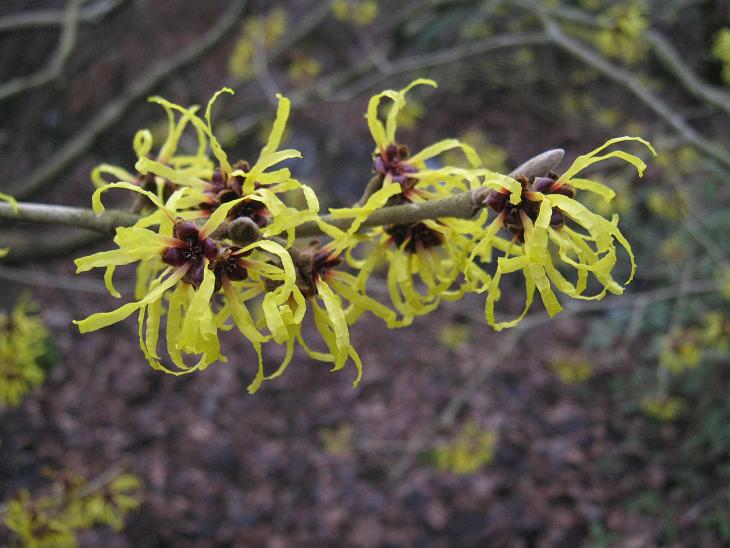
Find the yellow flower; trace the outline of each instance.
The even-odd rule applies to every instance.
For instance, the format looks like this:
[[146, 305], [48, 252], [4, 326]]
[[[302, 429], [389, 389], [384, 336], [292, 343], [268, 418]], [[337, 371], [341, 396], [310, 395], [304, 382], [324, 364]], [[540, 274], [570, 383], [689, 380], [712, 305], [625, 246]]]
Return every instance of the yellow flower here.
[[648, 396], [642, 399], [641, 404], [642, 410], [648, 415], [659, 420], [666, 422], [670, 422], [676, 419], [681, 411], [685, 408], [685, 402], [682, 398], [678, 397], [662, 395], [656, 396]]
[[45, 375], [39, 361], [46, 351], [45, 344], [48, 337], [48, 331], [40, 318], [33, 312], [38, 306], [27, 298], [22, 298], [9, 314], [0, 313], [0, 404], [14, 407], [20, 404], [24, 395], [31, 389], [42, 384]]
[[[273, 373], [265, 376], [262, 370], [249, 388], [249, 392], [255, 392], [264, 380], [271, 380], [280, 376], [291, 362], [295, 345], [299, 344], [312, 359], [333, 364], [333, 371], [341, 370], [350, 359], [355, 365], [358, 373], [352, 385], [357, 386], [362, 378], [362, 360], [350, 341], [349, 326], [355, 323], [364, 312], [369, 312], [383, 320], [392, 328], [396, 323], [395, 313], [384, 305], [366, 295], [357, 277], [338, 269], [342, 262], [341, 253], [348, 248], [353, 237], [332, 226], [321, 223], [321, 227], [335, 239], [325, 246], [313, 245], [294, 253], [298, 290], [307, 302], [296, 302], [289, 314], [289, 321], [285, 321], [287, 331], [278, 342], [287, 342], [286, 358]], [[303, 338], [301, 322], [307, 306], [311, 312], [314, 323], [328, 352], [313, 351]]]
[[[154, 143], [152, 133], [146, 129], [136, 132], [133, 141], [133, 149], [137, 157], [136, 176], [121, 167], [104, 163], [92, 169], [91, 180], [98, 189], [111, 182], [127, 182], [152, 192], [162, 199], [168, 197], [177, 185], [194, 186], [202, 186], [201, 179], [207, 176], [213, 170], [213, 164], [206, 154], [207, 142], [205, 133], [199, 126], [195, 126], [198, 142], [197, 152], [193, 155], [178, 154], [178, 145], [186, 129], [199, 108], [182, 109], [159, 97], [150, 97], [149, 101], [160, 105], [165, 109], [167, 116], [167, 135], [154, 159], [150, 157]], [[148, 165], [162, 166], [158, 173], [139, 169]], [[181, 115], [176, 119], [176, 111]], [[110, 182], [106, 177], [113, 177]]]
[[[365, 259], [356, 259], [350, 250], [348, 257], [349, 264], [359, 270], [359, 285], [363, 288], [374, 269], [383, 264], [387, 264], [389, 293], [394, 307], [404, 316], [399, 325], [409, 324], [414, 317], [434, 310], [442, 298], [457, 299], [467, 288], [452, 289], [464, 267], [469, 247], [469, 237], [478, 227], [478, 221], [441, 219], [376, 228], [367, 233], [367, 238], [376, 242], [367, 248]], [[406, 105], [406, 93], [413, 87], [419, 85], [437, 86], [432, 80], [418, 79], [399, 91], [387, 90], [370, 98], [366, 115], [367, 123], [376, 146], [373, 156], [373, 169], [381, 185], [361, 206], [331, 210], [333, 218], [354, 218], [348, 233], [355, 233], [372, 212], [389, 205], [416, 204], [442, 198], [480, 186], [478, 173], [471, 170], [449, 166], [433, 169], [426, 167], [426, 162], [448, 151], [461, 149], [471, 166], [479, 166], [480, 160], [474, 149], [456, 139], [445, 139], [429, 146], [411, 156], [407, 147], [395, 141], [399, 114]], [[379, 107], [384, 98], [393, 101], [383, 123], [379, 117]], [[416, 285], [416, 276], [424, 289], [420, 292]]]
[[464, 428], [454, 439], [437, 447], [434, 452], [437, 468], [459, 474], [468, 474], [476, 472], [483, 466], [490, 463], [494, 457], [498, 440], [497, 432], [481, 430], [476, 423], [470, 422]]
[[69, 547], [78, 545], [76, 531], [91, 528], [99, 524], [109, 525], [116, 530], [122, 529], [126, 515], [140, 505], [138, 492], [142, 482], [133, 474], [120, 474], [108, 484], [99, 488], [89, 489], [90, 485], [81, 477], [74, 474], [58, 474], [51, 493], [43, 496], [34, 497], [26, 490], [21, 491], [10, 500], [4, 516], [4, 523], [18, 538], [24, 546], [34, 547], [53, 546]]
[[[579, 156], [562, 176], [536, 177], [533, 182], [521, 177], [519, 181], [500, 176], [498, 181], [493, 181], [487, 176], [486, 186], [511, 182], [511, 186], [495, 190], [487, 197], [486, 204], [499, 214], [484, 231], [481, 239], [474, 248], [468, 262], [472, 263], [477, 256], [487, 263], [491, 260], [492, 248], [497, 247], [505, 253], [498, 259], [496, 271], [489, 284], [482, 287], [480, 291], [488, 291], [485, 308], [486, 321], [497, 330], [513, 326], [520, 322], [531, 306], [535, 290], [539, 292], [545, 308], [551, 317], [563, 310], [551, 286], [574, 299], [601, 299], [608, 292], [622, 295], [623, 289], [613, 278], [611, 273], [617, 261], [615, 241], [625, 249], [631, 261], [631, 272], [625, 284], [632, 280], [635, 269], [634, 257], [628, 242], [618, 228], [618, 216], [614, 215], [610, 221], [592, 212], [575, 199], [576, 189], [595, 193], [608, 202], [614, 197], [614, 191], [597, 181], [575, 177], [579, 172], [593, 164], [609, 158], [620, 158], [633, 165], [641, 177], [646, 166], [640, 158], [622, 151], [614, 151], [599, 155], [608, 146], [628, 140], [640, 141], [655, 155], [654, 150], [649, 143], [639, 138], [623, 137], [612, 139], [586, 155]], [[526, 282], [526, 302], [522, 313], [514, 320], [506, 322], [495, 322], [494, 305], [501, 297], [499, 286], [502, 275], [521, 270]], [[565, 266], [571, 267], [576, 271], [577, 279], [574, 283], [565, 278], [553, 262], [554, 251]], [[603, 289], [591, 296], [585, 296], [589, 272], [601, 283]], [[504, 227], [512, 236], [512, 241], [507, 244], [496, 236], [499, 229]], [[521, 195], [516, 198], [515, 182], [521, 187]], [[581, 228], [580, 232], [571, 228], [571, 224]]]
[[[189, 191], [185, 188], [175, 192], [165, 205], [155, 195], [128, 183], [116, 183], [98, 189], [94, 196], [95, 209], [102, 210], [99, 194], [110, 188], [124, 188], [146, 195], [159, 209], [163, 216], [151, 215], [159, 224], [159, 233], [140, 226], [118, 228], [115, 239], [118, 249], [99, 253], [76, 260], [78, 273], [98, 267], [107, 267], [107, 281], [111, 292], [118, 296], [111, 285], [110, 269], [123, 264], [155, 260], [156, 267], [146, 293], [140, 300], [126, 304], [114, 311], [96, 314], [77, 322], [82, 333], [94, 331], [120, 321], [138, 311], [140, 345], [151, 367], [174, 374], [182, 374], [205, 368], [215, 360], [226, 360], [221, 354], [217, 333], [219, 324], [212, 310], [211, 300], [219, 285], [224, 285], [231, 277], [241, 279], [243, 270], [247, 274], [257, 266], [251, 260], [236, 265], [237, 255], [228, 249], [223, 253], [221, 244], [210, 236], [225, 219], [231, 209], [242, 202], [243, 198], [220, 205], [202, 227], [175, 216], [174, 205]], [[157, 353], [160, 319], [163, 313], [163, 297], [173, 287], [167, 319], [167, 339], [168, 351], [178, 370], [174, 371], [163, 366]], [[282, 297], [281, 292], [293, 288], [294, 272], [290, 259], [288, 272], [279, 276], [280, 269], [266, 268], [265, 273], [275, 272], [278, 280], [288, 276], [288, 283], [268, 295], [263, 308], [273, 314], [279, 302], [288, 299], [288, 294]], [[240, 250], [240, 255], [260, 248], [288, 259], [288, 253], [275, 242], [256, 242]], [[183, 353], [203, 355], [195, 366], [187, 366], [182, 357]], [[259, 352], [262, 337], [247, 329], [242, 329], [243, 335], [252, 337], [252, 342]], [[240, 307], [235, 307], [232, 312], [234, 319], [241, 317]]]

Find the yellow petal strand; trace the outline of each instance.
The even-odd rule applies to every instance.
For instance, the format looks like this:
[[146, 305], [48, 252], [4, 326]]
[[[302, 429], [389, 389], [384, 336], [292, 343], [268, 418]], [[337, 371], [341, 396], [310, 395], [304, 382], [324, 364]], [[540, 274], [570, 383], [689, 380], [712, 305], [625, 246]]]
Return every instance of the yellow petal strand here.
[[289, 115], [291, 106], [289, 99], [285, 98], [281, 94], [277, 94], [278, 104], [276, 116], [272, 129], [267, 142], [261, 152], [260, 157], [270, 154], [277, 150], [280, 145]]
[[226, 219], [230, 210], [248, 198], [244, 197], [219, 205], [200, 230], [200, 236], [202, 239], [206, 238], [214, 232]]
[[351, 284], [357, 282], [356, 277], [350, 284], [339, 281], [336, 276], [332, 282], [333, 287], [356, 308], [370, 312], [377, 317], [385, 321], [389, 328], [395, 327], [396, 321], [396, 313], [378, 301], [358, 292]]
[[282, 315], [276, 302], [276, 295], [273, 293], [267, 293], [264, 297], [262, 305], [263, 312], [266, 320], [266, 324], [272, 337], [277, 344], [282, 344], [288, 340], [288, 333], [282, 317]]
[[383, 98], [387, 97], [394, 101], [398, 99], [398, 92], [391, 90], [387, 90], [370, 98], [366, 114], [367, 124], [374, 141], [379, 149], [384, 150], [390, 143], [386, 137], [386, 132], [384, 127], [378, 116], [378, 108]]
[[614, 157], [618, 157], [625, 160], [635, 166], [641, 176], [645, 167], [644, 162], [638, 157], [620, 151], [599, 157], [595, 157], [599, 152], [612, 145], [620, 142], [631, 141], [637, 141], [643, 144], [651, 151], [652, 155], [656, 156], [656, 152], [650, 143], [639, 137], [633, 137], [626, 136], [611, 139], [599, 147], [584, 155], [579, 156], [560, 178], [568, 181], [576, 174], [590, 165], [608, 158]]
[[615, 196], [615, 192], [607, 186], [599, 182], [588, 179], [580, 178], [574, 178], [570, 180], [570, 184], [577, 189], [584, 190], [597, 194], [607, 202], [611, 201]]
[[397, 97], [393, 99], [393, 103], [387, 115], [386, 124], [386, 140], [389, 144], [395, 141], [395, 135], [397, 128], [397, 116], [406, 104], [405, 96], [408, 91], [414, 87], [420, 85], [427, 85], [436, 88], [438, 84], [434, 81], [429, 79], [420, 78], [413, 81], [397, 93]]
[[163, 303], [162, 298], [150, 304], [147, 308], [147, 315], [144, 345], [145, 352], [148, 356], [148, 361], [152, 364], [160, 358], [157, 353], [157, 349], [159, 338], [160, 326], [160, 322], [162, 314]]
[[472, 167], [477, 167], [481, 164], [481, 160], [475, 150], [470, 146], [455, 139], [446, 139], [426, 147], [419, 152], [410, 157], [408, 161], [413, 164], [420, 163], [439, 155], [446, 151], [456, 148], [461, 148]]
[[207, 188], [208, 184], [199, 177], [193, 174], [180, 169], [173, 168], [159, 161], [156, 161], [149, 158], [143, 157], [136, 162], [135, 167], [140, 173], [145, 174], [150, 173], [168, 180], [176, 185], [187, 186], [192, 188], [203, 189]]
[[115, 265], [108, 265], [106, 268], [104, 278], [105, 286], [109, 293], [116, 298], [121, 298], [121, 296], [115, 288], [113, 284], [113, 277], [115, 270]]
[[329, 209], [333, 219], [355, 217], [348, 231], [351, 234], [357, 232], [363, 222], [375, 211], [383, 207], [390, 197], [400, 194], [403, 191], [399, 183], [391, 183], [386, 185], [371, 195], [363, 206], [350, 208], [339, 208]]
[[241, 333], [253, 343], [259, 343], [264, 341], [265, 337], [256, 329], [255, 324], [248, 310], [240, 300], [233, 287], [229, 281], [225, 280], [223, 284], [224, 293], [226, 298], [226, 302], [231, 312], [234, 322]]
[[145, 157], [150, 153], [153, 145], [153, 138], [151, 132], [145, 129], [137, 131], [133, 139], [133, 148], [138, 158]]
[[93, 268], [126, 265], [138, 261], [152, 258], [161, 252], [163, 248], [161, 245], [148, 246], [148, 250], [137, 249], [133, 250], [125, 249], [119, 249], [95, 253], [89, 256], [78, 258], [74, 260], [77, 268], [76, 273], [86, 272]]
[[167, 350], [174, 364], [178, 367], [182, 368], [186, 367], [182, 358], [181, 351], [177, 348], [177, 344], [184, 317], [182, 313], [184, 308], [188, 301], [188, 294], [192, 290], [192, 286], [185, 284], [179, 284], [172, 293], [168, 306], [166, 325], [166, 340]]
[[232, 168], [222, 147], [212, 131], [211, 114], [212, 106], [220, 95], [224, 93], [235, 94], [235, 92], [229, 88], [225, 87], [216, 92], [208, 103], [205, 113], [205, 119], [207, 123], [207, 131], [210, 142], [211, 149], [214, 155], [219, 162], [226, 177], [232, 172]]
[[9, 204], [14, 213], [18, 213], [18, 203], [16, 199], [12, 196], [8, 194], [4, 193], [0, 193], [0, 200]]
[[103, 212], [105, 208], [101, 200], [101, 195], [105, 192], [109, 190], [118, 188], [132, 191], [143, 195], [150, 199], [160, 210], [165, 212], [169, 217], [175, 217], [154, 193], [147, 191], [133, 184], [124, 182], [117, 182], [108, 184], [96, 189], [92, 196], [92, 208], [97, 215]]
[[206, 265], [203, 281], [196, 291], [189, 305], [176, 345], [179, 348], [190, 353], [201, 353], [201, 339], [208, 340], [215, 336], [215, 328], [212, 323], [211, 299], [214, 291], [215, 281], [215, 274]]
[[345, 349], [350, 346], [349, 333], [342, 304], [340, 300], [325, 281], [319, 279], [316, 284], [319, 296], [321, 297], [328, 314], [336, 339], [338, 349]]
[[521, 202], [522, 187], [520, 183], [514, 179], [508, 176], [494, 172], [486, 172], [484, 186], [495, 190], [506, 189], [510, 192], [510, 203], [517, 205]]
[[301, 328], [296, 333], [296, 339], [300, 346], [304, 349], [308, 356], [315, 360], [328, 363], [331, 363], [335, 361], [335, 359], [332, 353], [328, 353], [315, 351], [311, 349], [303, 338], [301, 334]]
[[123, 168], [108, 164], [100, 164], [93, 169], [91, 173], [91, 179], [94, 185], [98, 188], [110, 183], [106, 180], [103, 177], [104, 174], [111, 175], [114, 179], [114, 181], [120, 181], [132, 183], [136, 180], [136, 177]]
[[184, 276], [187, 271], [187, 267], [183, 267], [175, 271], [157, 286], [153, 289], [141, 300], [137, 302], [128, 303], [113, 311], [94, 314], [83, 320], [74, 320], [74, 324], [78, 325], [81, 333], [85, 333], [97, 330], [123, 320], [142, 307], [161, 298], [165, 291], [173, 286]]

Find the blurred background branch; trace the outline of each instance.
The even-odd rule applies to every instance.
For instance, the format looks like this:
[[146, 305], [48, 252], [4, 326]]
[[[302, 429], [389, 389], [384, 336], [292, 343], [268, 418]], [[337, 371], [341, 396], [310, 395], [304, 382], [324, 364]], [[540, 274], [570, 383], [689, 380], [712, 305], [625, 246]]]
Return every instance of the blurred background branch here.
[[[487, 167], [502, 171], [552, 146], [566, 149], [568, 162], [615, 135], [641, 135], [659, 150], [642, 180], [616, 162], [589, 174], [617, 191], [614, 201], [589, 204], [608, 218], [616, 214], [638, 260], [637, 276], [624, 295], [576, 304], [548, 323], [545, 315], [532, 315], [514, 330], [494, 333], [484, 328], [483, 301], [448, 302], [409, 329], [390, 331], [371, 318], [353, 338], [361, 349], [366, 371], [360, 390], [297, 353], [285, 379], [251, 399], [241, 394], [256, 357], [240, 344], [229, 353], [230, 367], [211, 368], [192, 382], [165, 379], [136, 361], [133, 344], [139, 326], [120, 323], [105, 337], [81, 339], [69, 322], [118, 303], [104, 294], [102, 279], [74, 280], [72, 258], [87, 248], [108, 249], [108, 234], [0, 220], [0, 246], [13, 248], [0, 267], [0, 304], [11, 310], [21, 293], [31, 288], [51, 335], [45, 384], [28, 393], [19, 409], [0, 411], [0, 499], [41, 482], [43, 467], [82, 469], [94, 478], [130, 454], [130, 469], [145, 481], [143, 510], [128, 518], [124, 531], [88, 530], [85, 544], [353, 545], [727, 546], [730, 541], [730, 501], [726, 487], [730, 450], [729, 358], [730, 158], [730, 7], [724, 0], [462, 0], [202, 1], [92, 0], [77, 4], [55, 0], [6, 0], [0, 22], [0, 90], [16, 89], [0, 103], [0, 191], [83, 210], [89, 205], [90, 169], [105, 161], [134, 172], [133, 135], [146, 127], [157, 144], [167, 128], [164, 113], [144, 100], [155, 93], [181, 104], [200, 104], [226, 84], [238, 92], [216, 103], [212, 122], [232, 161], [257, 155], [274, 116], [273, 93], [289, 96], [295, 106], [283, 144], [303, 151], [303, 158], [286, 167], [321, 195], [323, 208], [355, 203], [372, 175], [372, 144], [363, 116], [370, 93], [399, 88], [418, 75], [438, 80], [438, 90], [413, 90], [397, 138], [414, 151], [441, 138], [457, 137], [475, 147]], [[134, 272], [118, 269], [119, 288], [134, 292]], [[504, 293], [505, 317], [516, 315], [524, 304]], [[387, 279], [375, 276], [371, 291], [388, 295]], [[195, 137], [184, 134], [180, 149], [195, 152]], [[128, 204], [112, 194], [109, 207], [124, 209]], [[522, 291], [524, 281], [517, 276], [504, 285]], [[278, 363], [284, 357], [271, 350], [265, 363]], [[42, 84], [16, 87], [41, 75]]]

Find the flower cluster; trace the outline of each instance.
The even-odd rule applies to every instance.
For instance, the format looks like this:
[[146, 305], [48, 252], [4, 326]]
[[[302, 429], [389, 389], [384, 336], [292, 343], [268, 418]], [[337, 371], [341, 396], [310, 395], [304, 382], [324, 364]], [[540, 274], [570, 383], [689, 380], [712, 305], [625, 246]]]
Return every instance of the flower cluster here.
[[34, 313], [35, 305], [27, 299], [22, 299], [9, 314], [0, 313], [0, 405], [15, 406], [19, 405], [23, 397], [29, 390], [42, 384], [45, 374], [39, 362], [42, 357], [46, 352], [47, 330], [40, 318]]
[[20, 491], [8, 504], [3, 523], [17, 536], [23, 546], [78, 546], [76, 531], [90, 528], [100, 524], [107, 525], [117, 530], [123, 529], [125, 516], [132, 510], [138, 507], [140, 502], [136, 493], [141, 486], [140, 480], [132, 474], [120, 474], [107, 484], [97, 489], [78, 475], [68, 473], [58, 475], [50, 494], [34, 498], [27, 490]]
[[[255, 392], [264, 381], [280, 376], [292, 361], [297, 344], [313, 359], [329, 363], [338, 371], [350, 360], [357, 367], [356, 386], [360, 379], [363, 365], [350, 340], [350, 327], [369, 312], [391, 327], [403, 326], [438, 307], [441, 302], [459, 299], [466, 293], [486, 293], [485, 320], [497, 330], [517, 324], [531, 306], [536, 289], [551, 317], [562, 309], [553, 289], [576, 299], [599, 299], [608, 293], [620, 294], [624, 288], [611, 277], [618, 260], [617, 245], [626, 249], [631, 262], [630, 282], [635, 267], [630, 247], [618, 227], [618, 216], [607, 219], [589, 210], [576, 197], [583, 190], [610, 202], [615, 192], [600, 183], [577, 176], [583, 168], [612, 157], [631, 163], [641, 175], [646, 165], [638, 157], [618, 150], [603, 153], [606, 148], [623, 141], [639, 141], [654, 151], [646, 141], [631, 137], [616, 138], [578, 159], [561, 175], [552, 172], [513, 178], [482, 167], [476, 150], [456, 139], [444, 139], [414, 153], [396, 138], [399, 116], [407, 104], [406, 95], [414, 86], [437, 86], [432, 80], [418, 79], [400, 91], [386, 90], [370, 99], [365, 117], [375, 145], [372, 157], [372, 176], [362, 200], [353, 207], [332, 209], [327, 217], [320, 214], [319, 202], [312, 189], [293, 178], [287, 161], [300, 157], [299, 151], [280, 148], [290, 108], [289, 100], [281, 96], [269, 139], [254, 163], [231, 160], [212, 130], [211, 109], [224, 89], [214, 95], [201, 117], [198, 107], [185, 108], [158, 97], [150, 99], [164, 108], [168, 117], [168, 135], [156, 153], [150, 132], [143, 130], [134, 137], [135, 173], [107, 164], [97, 167], [91, 176], [97, 187], [91, 202], [98, 214], [104, 210], [102, 195], [113, 188], [135, 192], [140, 219], [134, 226], [118, 228], [114, 241], [118, 248], [77, 259], [78, 272], [102, 267], [110, 294], [119, 297], [112, 280], [117, 266], [135, 264], [137, 269], [136, 300], [77, 322], [82, 332], [95, 331], [137, 313], [140, 347], [153, 368], [177, 375], [203, 369], [217, 361], [227, 361], [220, 344], [219, 332], [236, 328], [258, 355], [258, 369], [248, 391]], [[502, 278], [518, 270], [524, 275], [527, 299], [523, 313], [514, 321], [496, 321], [494, 309], [503, 292]], [[372, 274], [384, 268], [390, 302], [383, 303], [367, 295]], [[317, 351], [304, 340], [303, 321], [310, 316], [326, 348]], [[284, 360], [272, 370], [264, 366], [264, 347], [282, 344]], [[192, 128], [198, 145], [193, 155], [181, 152], [178, 145], [187, 129]], [[464, 155], [469, 167], [456, 167], [443, 160], [456, 150]], [[323, 239], [298, 243], [297, 238], [319, 232]], [[292, 207], [289, 194], [298, 192], [304, 207]], [[493, 273], [487, 270], [494, 251], [501, 253]], [[457, 214], [442, 207], [456, 202], [463, 205]], [[389, 102], [387, 113], [381, 114], [382, 103]], [[575, 271], [575, 280], [570, 282], [567, 270]], [[437, 213], [421, 215], [429, 207]], [[165, 352], [160, 349], [163, 329]]]
[[497, 432], [489, 430], [483, 430], [474, 422], [469, 422], [455, 438], [436, 447], [433, 454], [436, 465], [439, 469], [458, 474], [469, 474], [477, 472], [482, 467], [491, 463], [494, 459], [499, 438]]

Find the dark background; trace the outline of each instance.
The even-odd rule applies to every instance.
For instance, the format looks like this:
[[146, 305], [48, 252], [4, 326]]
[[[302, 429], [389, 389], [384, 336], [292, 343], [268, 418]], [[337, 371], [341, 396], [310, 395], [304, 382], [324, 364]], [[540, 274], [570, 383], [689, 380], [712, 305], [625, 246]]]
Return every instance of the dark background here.
[[[553, 34], [548, 34], [528, 3], [456, 0], [380, 2], [373, 22], [335, 18], [326, 1], [271, 2], [87, 0], [69, 56], [38, 85], [0, 100], [0, 191], [43, 202], [88, 206], [91, 188], [88, 172], [101, 161], [133, 168], [132, 136], [138, 128], [164, 129], [162, 109], [144, 100], [155, 93], [181, 104], [203, 103], [225, 84], [237, 90], [216, 105], [216, 127], [232, 156], [255, 159], [275, 110], [270, 99], [278, 90], [294, 100], [286, 144], [305, 156], [291, 168], [329, 207], [353, 203], [369, 178], [371, 142], [363, 116], [369, 95], [420, 76], [437, 79], [439, 89], [414, 91], [399, 139], [415, 150], [444, 137], [460, 137], [476, 146], [490, 168], [507, 170], [547, 148], [565, 148], [568, 162], [616, 135], [639, 135], [651, 140], [659, 152], [640, 181], [626, 166], [609, 163], [594, 175], [618, 190], [614, 208], [637, 256], [638, 274], [624, 296], [574, 304], [551, 322], [538, 304], [519, 328], [496, 334], [485, 325], [479, 297], [450, 303], [406, 329], [391, 331], [370, 317], [351, 330], [366, 367], [361, 387], [353, 391], [351, 367], [337, 374], [299, 354], [284, 376], [250, 397], [244, 390], [255, 370], [255, 356], [233, 336], [224, 341], [230, 361], [191, 377], [175, 378], [150, 370], [136, 344], [136, 323], [130, 320], [82, 337], [70, 321], [115, 305], [93, 273], [75, 278], [72, 258], [108, 247], [109, 242], [81, 231], [3, 223], [0, 242], [13, 250], [0, 265], [0, 305], [10, 308], [22, 291], [30, 289], [51, 332], [53, 360], [44, 385], [27, 396], [20, 408], [0, 410], [0, 500], [8, 500], [20, 487], [43, 493], [45, 468], [76, 471], [91, 478], [123, 462], [144, 481], [143, 504], [119, 534], [103, 527], [80, 535], [82, 546], [232, 545], [241, 546], [724, 546], [730, 542], [730, 381], [727, 327], [713, 346], [697, 335], [711, 312], [727, 318], [730, 216], [728, 212], [730, 83], [711, 49], [717, 31], [730, 25], [730, 8], [725, 0], [552, 1]], [[0, 1], [0, 87], [53, 65], [64, 1]], [[476, 469], [464, 475], [438, 464], [439, 448], [464, 444], [460, 432], [472, 428], [497, 434], [493, 452], [475, 448]], [[45, 24], [18, 25], [17, 14], [50, 12]], [[681, 344], [694, 344], [702, 356], [697, 364], [681, 360]], [[249, 44], [258, 62], [230, 64]], [[679, 401], [679, 411], [668, 416], [655, 410]], [[666, 364], [679, 354], [680, 367], [670, 370]], [[369, 2], [350, 2], [355, 12]]]

